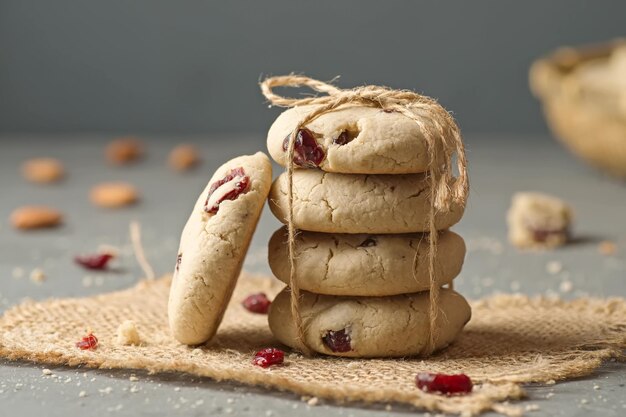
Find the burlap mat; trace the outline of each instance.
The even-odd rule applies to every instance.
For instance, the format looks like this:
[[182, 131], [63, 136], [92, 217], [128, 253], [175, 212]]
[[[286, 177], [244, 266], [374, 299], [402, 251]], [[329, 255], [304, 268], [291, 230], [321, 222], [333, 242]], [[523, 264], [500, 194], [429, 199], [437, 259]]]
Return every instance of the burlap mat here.
[[[264, 291], [273, 296], [283, 285], [266, 277], [252, 277], [244, 272], [216, 338], [206, 346], [194, 349], [180, 345], [170, 337], [166, 318], [169, 277], [143, 282], [128, 290], [80, 299], [57, 299], [41, 302], [26, 302], [7, 311], [0, 320], [0, 355], [7, 358], [49, 363], [107, 368], [135, 368], [158, 372], [173, 371], [269, 387], [332, 400], [394, 403], [405, 403], [429, 410], [471, 415], [490, 410], [512, 415], [521, 414], [521, 409], [505, 402], [524, 396], [519, 383], [552, 381], [589, 374], [607, 358], [622, 358], [626, 342], [626, 301], [622, 299], [605, 300], [587, 299], [567, 302], [542, 298], [532, 299], [517, 295], [498, 295], [473, 303], [473, 317], [458, 342], [442, 353], [426, 360], [357, 360], [322, 357], [306, 358], [296, 354], [287, 355], [284, 366], [266, 369], [250, 365], [252, 354], [260, 348], [278, 345], [269, 331], [266, 316], [248, 313], [238, 303], [250, 292]], [[448, 397], [424, 393], [415, 388], [414, 376], [420, 370], [465, 373], [480, 384], [472, 395], [460, 397]], [[118, 324], [129, 318], [136, 323], [144, 344], [137, 347], [115, 345], [115, 335]], [[94, 351], [80, 351], [74, 345], [89, 327], [100, 340], [99, 348]]]

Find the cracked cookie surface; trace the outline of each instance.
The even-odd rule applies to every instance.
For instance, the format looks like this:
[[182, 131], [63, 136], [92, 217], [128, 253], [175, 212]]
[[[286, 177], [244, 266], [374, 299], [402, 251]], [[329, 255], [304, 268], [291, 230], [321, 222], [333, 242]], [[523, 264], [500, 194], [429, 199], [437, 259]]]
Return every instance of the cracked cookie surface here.
[[204, 343], [215, 334], [233, 290], [252, 236], [270, 188], [272, 176], [271, 163], [265, 154], [259, 152], [254, 155], [241, 156], [228, 161], [217, 170], [199, 197], [183, 230], [169, 297], [168, 310], [168, 319], [173, 336], [181, 343], [192, 345]]
[[[344, 297], [314, 294], [302, 290], [300, 306], [307, 345], [316, 352], [335, 356], [356, 357], [392, 357], [425, 355], [430, 334], [428, 313], [429, 303], [428, 292], [387, 297]], [[435, 343], [437, 351], [444, 348], [454, 341], [471, 316], [470, 306], [462, 296], [452, 290], [442, 289], [440, 293], [440, 313], [437, 319]], [[270, 308], [269, 323], [274, 336], [282, 343], [296, 349], [303, 348], [297, 340], [295, 327], [290, 306], [290, 294], [286, 288], [274, 300]]]
[[[384, 296], [418, 292], [429, 289], [428, 251], [429, 247], [428, 238], [422, 234], [371, 235], [367, 234], [331, 234], [300, 231], [296, 238], [296, 277], [299, 288], [318, 294], [362, 296]], [[466, 250], [464, 240], [454, 232], [444, 231], [439, 234], [435, 272], [435, 279], [441, 285], [449, 283], [460, 273]], [[283, 227], [275, 232], [269, 241], [268, 254], [269, 264], [274, 275], [283, 282], [289, 283], [290, 270], [287, 243], [287, 228]], [[416, 250], [418, 254], [417, 266], [413, 275], [414, 261]]]
[[[310, 169], [300, 169], [293, 172], [293, 206], [294, 224], [298, 229], [329, 233], [411, 233], [427, 231], [429, 227], [428, 216], [430, 210], [429, 187], [427, 178], [422, 174], [384, 175], [336, 174]], [[283, 173], [274, 181], [270, 193], [269, 205], [274, 215], [283, 223], [287, 223], [288, 199], [287, 174]], [[434, 218], [437, 230], [447, 229], [461, 219], [465, 206], [453, 202], [449, 211], [439, 211]]]
[[[379, 108], [366, 107], [344, 106], [335, 111], [324, 114], [307, 124], [306, 128], [312, 132], [325, 155], [318, 167], [326, 172], [372, 174], [396, 174], [425, 172], [428, 168], [429, 159], [427, 142], [422, 131], [416, 122], [397, 112], [387, 112]], [[286, 166], [286, 153], [283, 145], [286, 137], [291, 134], [297, 123], [314, 110], [318, 106], [302, 106], [285, 110], [275, 121], [268, 132], [267, 145], [271, 157], [282, 166]], [[441, 131], [434, 129], [430, 117], [415, 109], [423, 125], [435, 130], [440, 137], [451, 135], [453, 126], [443, 126]], [[441, 145], [436, 148], [437, 155], [441, 155]], [[437, 138], [437, 143], [441, 144], [441, 139]]]

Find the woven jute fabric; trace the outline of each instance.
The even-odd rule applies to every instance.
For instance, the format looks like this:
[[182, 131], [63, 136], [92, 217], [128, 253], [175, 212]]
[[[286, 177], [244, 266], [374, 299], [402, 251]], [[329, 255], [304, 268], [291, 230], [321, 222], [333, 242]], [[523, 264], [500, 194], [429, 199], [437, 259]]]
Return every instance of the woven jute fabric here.
[[[473, 415], [490, 410], [509, 415], [521, 415], [521, 408], [508, 402], [524, 396], [520, 383], [545, 382], [590, 374], [607, 358], [623, 358], [626, 343], [626, 301], [622, 299], [582, 299], [568, 302], [554, 299], [530, 298], [519, 295], [498, 295], [472, 303], [473, 317], [458, 341], [448, 349], [427, 359], [345, 359], [325, 357], [305, 357], [296, 353], [287, 353], [284, 365], [265, 369], [252, 365], [251, 358], [258, 349], [271, 346], [280, 347], [268, 328], [266, 316], [247, 312], [239, 303], [249, 293], [263, 291], [273, 297], [283, 285], [270, 278], [243, 273], [216, 337], [206, 345], [194, 348], [181, 345], [171, 337], [167, 323], [167, 305], [170, 277], [143, 281], [127, 290], [84, 298], [56, 299], [40, 302], [27, 301], [8, 310], [0, 320], [0, 357], [45, 363], [108, 368], [143, 369], [156, 372], [178, 372], [295, 392], [299, 394], [343, 402], [354, 401], [408, 404], [433, 411]], [[468, 374], [478, 384], [472, 395], [452, 397], [423, 393], [415, 387], [414, 377], [420, 371]], [[116, 344], [116, 328], [125, 320], [133, 320], [143, 341], [141, 346], [120, 346]], [[93, 351], [80, 351], [74, 344], [90, 329], [99, 338], [99, 347]]]

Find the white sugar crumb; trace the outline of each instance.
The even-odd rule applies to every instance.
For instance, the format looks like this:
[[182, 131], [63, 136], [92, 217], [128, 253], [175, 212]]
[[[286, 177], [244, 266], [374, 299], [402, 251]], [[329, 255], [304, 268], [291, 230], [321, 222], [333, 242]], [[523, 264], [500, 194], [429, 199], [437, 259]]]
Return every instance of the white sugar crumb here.
[[42, 374], [48, 376], [53, 375], [53, 373], [49, 368], [48, 370], [47, 368], [42, 370]]
[[46, 276], [44, 272], [40, 268], [36, 268], [31, 271], [30, 278], [33, 282], [40, 283], [44, 282], [46, 280]]
[[79, 397], [83, 398], [87, 396], [87, 392], [83, 390], [84, 391], [80, 391], [79, 393]]
[[600, 386], [596, 384], [593, 386], [594, 391], [595, 390], [600, 390]]
[[312, 397], [307, 401], [307, 405], [311, 406], [315, 406], [318, 405], [319, 401], [320, 400], [316, 397]]
[[137, 385], [132, 385], [130, 388], [130, 393], [136, 393], [140, 391]]
[[122, 345], [126, 346], [131, 345], [139, 345], [141, 342], [139, 335], [134, 322], [130, 320], [125, 320], [117, 329], [117, 336], [116, 341], [118, 345]]
[[99, 389], [99, 392], [103, 394], [109, 394], [113, 391], [112, 387], [109, 386], [103, 389]]
[[174, 390], [176, 392], [178, 392], [182, 389], [179, 387], [175, 387]]
[[546, 264], [546, 270], [549, 274], [554, 275], [555, 275], [563, 271], [563, 266], [561, 262], [557, 261], [551, 261]]
[[129, 381], [134, 382], [140, 381], [139, 380], [139, 378], [135, 376], [137, 375], [131, 374], [129, 378]]
[[528, 412], [534, 411], [538, 411], [540, 409], [539, 405], [535, 404], [529, 404], [525, 406], [525, 411], [530, 411]]
[[12, 271], [12, 276], [17, 279], [22, 278], [24, 275], [24, 269], [20, 267], [14, 267]]
[[559, 291], [563, 293], [568, 293], [572, 291], [573, 289], [573, 284], [572, 282], [568, 280], [565, 280], [561, 282], [559, 286]]

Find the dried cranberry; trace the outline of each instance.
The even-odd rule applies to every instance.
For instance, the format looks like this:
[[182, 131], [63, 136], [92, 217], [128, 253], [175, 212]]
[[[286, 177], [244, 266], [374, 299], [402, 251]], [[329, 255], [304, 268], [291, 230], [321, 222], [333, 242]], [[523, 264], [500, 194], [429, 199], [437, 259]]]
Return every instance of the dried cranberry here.
[[359, 243], [359, 247], [372, 247], [377, 245], [377, 243], [375, 239], [374, 238], [368, 237], [360, 244]]
[[75, 256], [74, 259], [75, 262], [80, 265], [87, 269], [96, 270], [102, 270], [106, 269], [108, 264], [110, 260], [114, 258], [113, 254], [107, 253], [91, 255], [83, 255]]
[[539, 242], [546, 242], [549, 237], [552, 236], [564, 235], [567, 236], [569, 231], [563, 229], [559, 230], [553, 230], [535, 229], [531, 229], [534, 241]]
[[182, 254], [178, 254], [177, 257], [175, 269], [175, 271], [179, 271], [180, 266], [182, 262]]
[[267, 314], [270, 306], [271, 302], [267, 297], [265, 293], [259, 293], [255, 294], [251, 294], [243, 300], [242, 304], [248, 311], [259, 314]]
[[[217, 214], [221, 202], [227, 200], [235, 200], [240, 195], [247, 192], [249, 190], [250, 178], [245, 175], [245, 171], [241, 166], [228, 172], [224, 178], [215, 182], [210, 186], [204, 208], [207, 213], [213, 214]], [[209, 201], [214, 192], [215, 192], [222, 186], [232, 181], [234, 181], [233, 188], [220, 197], [209, 207]]]
[[[302, 167], [317, 168], [325, 158], [325, 153], [321, 146], [318, 144], [312, 131], [304, 128], [299, 130], [298, 131], [295, 140], [293, 162], [297, 165]], [[291, 135], [290, 133], [283, 141], [283, 150], [287, 152]]]
[[257, 352], [254, 357], [252, 361], [253, 364], [261, 367], [266, 368], [273, 365], [281, 365], [284, 361], [284, 351], [274, 348], [266, 348]]
[[329, 330], [322, 338], [323, 343], [331, 350], [334, 352], [347, 352], [352, 350], [351, 339], [347, 329], [344, 329], [336, 331]]
[[80, 348], [82, 350], [94, 350], [97, 348], [98, 344], [98, 340], [94, 334], [90, 333], [86, 336], [82, 337], [81, 341], [77, 342], [76, 343], [76, 347]]
[[347, 130], [343, 130], [338, 137], [333, 140], [333, 143], [340, 145], [345, 145], [352, 141], [352, 140], [358, 135], [353, 132]]
[[472, 381], [467, 375], [463, 374], [450, 375], [437, 373], [419, 372], [416, 377], [416, 384], [418, 388], [425, 392], [445, 394], [447, 395], [460, 394], [466, 394], [471, 392], [473, 387]]

